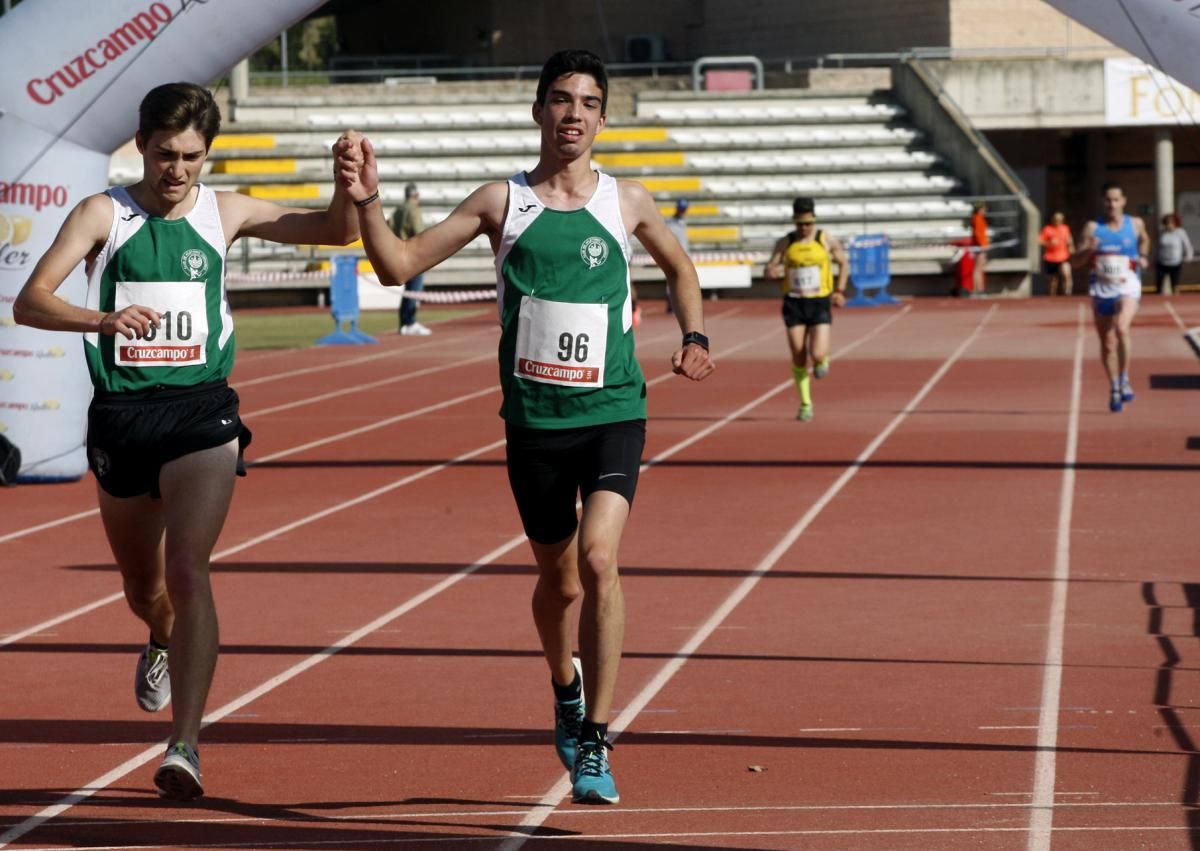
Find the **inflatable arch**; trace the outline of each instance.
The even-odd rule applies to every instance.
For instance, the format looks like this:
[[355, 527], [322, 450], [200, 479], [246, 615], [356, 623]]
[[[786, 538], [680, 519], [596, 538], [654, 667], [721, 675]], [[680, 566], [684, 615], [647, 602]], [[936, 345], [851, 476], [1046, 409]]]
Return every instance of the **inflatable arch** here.
[[[21, 4], [0, 18], [0, 52], [6, 71], [0, 78], [0, 434], [17, 446], [23, 456], [18, 481], [78, 480], [86, 471], [84, 440], [91, 387], [84, 361], [81, 334], [43, 331], [15, 325], [12, 316], [12, 303], [71, 209], [86, 196], [107, 189], [110, 153], [133, 137], [138, 103], [151, 87], [176, 80], [206, 84], [321, 4], [321, 0], [117, 0], [88, 5], [83, 15], [76, 0], [40, 0]], [[57, 294], [74, 304], [84, 304], [86, 281], [81, 267], [70, 275]]]

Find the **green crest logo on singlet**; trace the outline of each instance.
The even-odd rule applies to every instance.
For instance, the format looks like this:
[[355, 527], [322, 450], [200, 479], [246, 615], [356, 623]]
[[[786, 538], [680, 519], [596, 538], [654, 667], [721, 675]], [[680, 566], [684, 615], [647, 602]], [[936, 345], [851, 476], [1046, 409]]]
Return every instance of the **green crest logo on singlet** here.
[[580, 246], [580, 256], [589, 269], [596, 268], [604, 264], [608, 257], [609, 251], [608, 244], [603, 238], [596, 236], [588, 237]]
[[184, 272], [188, 274], [190, 280], [196, 280], [206, 274], [208, 270], [208, 260], [204, 253], [197, 249], [190, 249], [185, 251], [181, 258], [181, 265]]

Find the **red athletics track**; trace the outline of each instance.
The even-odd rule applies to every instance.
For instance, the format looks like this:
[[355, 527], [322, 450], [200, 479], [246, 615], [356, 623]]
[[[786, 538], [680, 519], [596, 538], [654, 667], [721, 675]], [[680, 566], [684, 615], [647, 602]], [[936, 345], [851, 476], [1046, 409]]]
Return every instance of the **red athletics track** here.
[[187, 808], [159, 802], [148, 790], [167, 721], [134, 708], [129, 679], [143, 631], [124, 608], [87, 482], [0, 492], [5, 589], [0, 615], [0, 844], [8, 847], [453, 848], [813, 848], [1182, 849], [1196, 847], [1196, 603], [1189, 556], [1197, 363], [1180, 338], [1180, 325], [1200, 324], [1200, 302], [1147, 298], [1137, 325], [1134, 379], [1140, 397], [1121, 416], [1110, 415], [1083, 300], [916, 301], [903, 310], [839, 311], [831, 376], [815, 386], [816, 420], [797, 424], [776, 302], [707, 303], [719, 371], [701, 386], [664, 375], [678, 332], [658, 313], [639, 329], [639, 352], [651, 384], [646, 470], [621, 556], [628, 611], [627, 651], [612, 727], [620, 733], [613, 759], [623, 803], [606, 809], [572, 806], [548, 740], [548, 687], [527, 608], [533, 575], [504, 475], [491, 313], [442, 325], [431, 339], [384, 338], [380, 346], [243, 355], [234, 378], [256, 440], [213, 566], [223, 644], [202, 748], [208, 796]]

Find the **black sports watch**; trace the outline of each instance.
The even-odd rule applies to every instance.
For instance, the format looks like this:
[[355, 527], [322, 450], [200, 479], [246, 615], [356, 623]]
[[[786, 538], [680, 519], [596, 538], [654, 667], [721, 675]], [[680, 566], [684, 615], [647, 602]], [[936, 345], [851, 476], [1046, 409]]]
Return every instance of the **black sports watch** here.
[[697, 344], [709, 352], [709, 340], [707, 336], [700, 332], [696, 331], [690, 331], [683, 335], [682, 342], [682, 347], [691, 344]]

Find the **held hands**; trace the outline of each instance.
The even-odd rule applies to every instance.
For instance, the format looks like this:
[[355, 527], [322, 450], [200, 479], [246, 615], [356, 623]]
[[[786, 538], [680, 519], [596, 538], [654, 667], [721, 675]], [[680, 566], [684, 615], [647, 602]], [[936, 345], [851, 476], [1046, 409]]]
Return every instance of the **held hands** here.
[[362, 201], [378, 191], [379, 183], [377, 165], [372, 146], [368, 139], [356, 131], [347, 130], [335, 142], [332, 149], [334, 157], [334, 177], [337, 184], [343, 187], [353, 201]]
[[674, 373], [695, 381], [700, 381], [707, 377], [717, 367], [711, 359], [708, 351], [701, 345], [694, 343], [689, 344], [675, 351], [672, 356], [672, 364]]
[[98, 327], [99, 333], [109, 336], [114, 336], [119, 333], [129, 339], [142, 339], [148, 334], [150, 329], [159, 327], [161, 318], [159, 313], [153, 309], [137, 305], [132, 305], [117, 312], [107, 313], [102, 317]]

